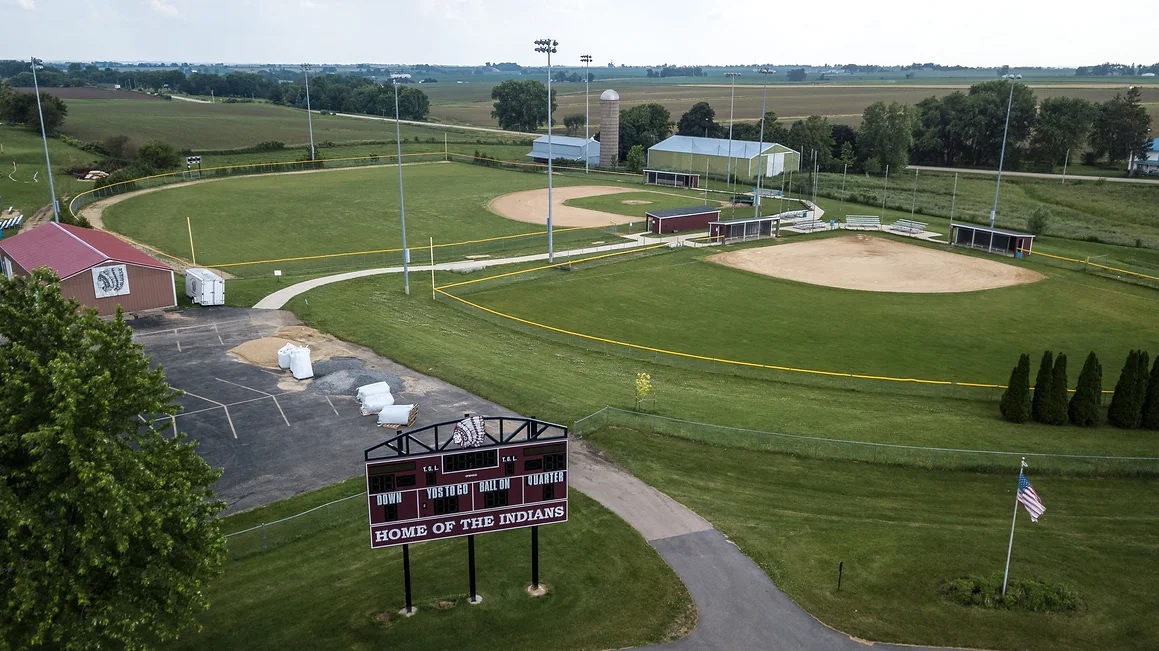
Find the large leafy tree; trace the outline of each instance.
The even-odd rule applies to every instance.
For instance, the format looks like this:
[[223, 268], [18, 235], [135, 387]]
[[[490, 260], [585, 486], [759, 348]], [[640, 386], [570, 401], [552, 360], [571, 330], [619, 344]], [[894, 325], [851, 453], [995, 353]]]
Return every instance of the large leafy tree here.
[[1151, 123], [1151, 119], [1141, 101], [1141, 91], [1132, 85], [1125, 96], [1117, 94], [1110, 100], [1100, 105], [1094, 119], [1089, 140], [1092, 149], [1098, 157], [1106, 156], [1109, 163], [1126, 160], [1132, 155], [1139, 155], [1145, 148]]
[[0, 430], [0, 590], [4, 605], [0, 617], [0, 648], [137, 649], [177, 636], [207, 604], [206, 585], [220, 570], [224, 545], [216, 515], [222, 507], [209, 490], [219, 473], [210, 468], [183, 436], [166, 432], [177, 409], [162, 370], [153, 370], [120, 315], [108, 321], [62, 297], [55, 275], [39, 269], [27, 277], [0, 280]]
[[[507, 80], [494, 87], [490, 97], [495, 100], [491, 116], [496, 119], [501, 128], [509, 130], [533, 132], [548, 121], [547, 100], [547, 90], [544, 84], [535, 80]], [[557, 107], [556, 94], [553, 89], [551, 101], [552, 113]]]
[[45, 130], [49, 133], [55, 132], [63, 123], [68, 112], [68, 106], [59, 98], [44, 92], [40, 93], [41, 107], [37, 108], [37, 99], [34, 93], [15, 92], [10, 91], [0, 91], [0, 121], [24, 125], [36, 132], [40, 131], [40, 115], [43, 111]]
[[619, 158], [627, 161], [627, 154], [634, 145], [641, 145], [645, 150], [669, 136], [673, 127], [670, 114], [663, 105], [655, 103], [646, 103], [620, 111], [619, 152]]
[[827, 168], [832, 160], [832, 151], [835, 143], [831, 123], [824, 117], [813, 115], [804, 120], [797, 120], [791, 126], [788, 133], [787, 142], [788, 146], [800, 152], [802, 157], [802, 164], [811, 168], [814, 160], [813, 156], [815, 151], [817, 162], [821, 169]]
[[698, 102], [681, 116], [676, 126], [676, 135], [704, 137], [717, 137], [720, 127], [715, 120], [715, 112], [708, 102]]
[[863, 119], [857, 142], [857, 148], [860, 154], [865, 157], [867, 171], [877, 173], [890, 166], [896, 170], [908, 163], [909, 153], [913, 145], [913, 133], [917, 118], [917, 110], [909, 106], [893, 102], [887, 105], [883, 102], [877, 102], [867, 107], [863, 113]]
[[1086, 99], [1067, 97], [1051, 97], [1043, 100], [1040, 106], [1036, 124], [1030, 140], [1031, 154], [1035, 159], [1052, 167], [1063, 163], [1069, 150], [1079, 147], [1086, 139], [1097, 111], [1096, 105]]
[[969, 89], [964, 132], [970, 149], [970, 163], [976, 165], [997, 165], [1001, 156], [1004, 135], [1006, 128], [1007, 109], [1009, 104], [1009, 128], [1006, 134], [1007, 152], [1007, 161], [1019, 145], [1027, 140], [1035, 123], [1037, 100], [1032, 90], [1024, 84], [1014, 83], [1011, 96], [1011, 82], [1003, 80], [976, 84]]

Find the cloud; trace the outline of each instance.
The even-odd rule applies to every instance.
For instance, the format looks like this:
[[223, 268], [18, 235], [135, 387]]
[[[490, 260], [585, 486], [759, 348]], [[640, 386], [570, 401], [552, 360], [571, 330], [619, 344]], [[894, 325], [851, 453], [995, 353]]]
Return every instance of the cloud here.
[[26, 10], [35, 10], [35, 0], [17, 0], [17, 4]]
[[164, 0], [149, 0], [150, 7], [156, 12], [163, 15], [174, 18], [183, 18], [183, 17], [179, 9], [174, 5], [169, 3]]

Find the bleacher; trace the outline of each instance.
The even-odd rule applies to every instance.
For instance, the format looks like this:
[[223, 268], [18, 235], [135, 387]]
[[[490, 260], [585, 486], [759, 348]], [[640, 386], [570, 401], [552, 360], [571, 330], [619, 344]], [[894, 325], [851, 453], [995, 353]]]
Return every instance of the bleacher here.
[[814, 217], [810, 217], [797, 222], [792, 225], [792, 228], [800, 231], [811, 232], [819, 230], [824, 230], [828, 228], [828, 223]]
[[19, 215], [0, 220], [0, 230], [4, 230], [19, 227], [22, 223], [24, 215], [20, 214]]
[[928, 225], [927, 223], [919, 222], [912, 220], [902, 219], [889, 226], [889, 229], [894, 232], [906, 235], [914, 235], [919, 234], [925, 231]]
[[879, 216], [856, 215], [848, 215], [845, 220], [844, 228], [848, 230], [864, 230], [866, 229], [881, 230], [881, 220]]

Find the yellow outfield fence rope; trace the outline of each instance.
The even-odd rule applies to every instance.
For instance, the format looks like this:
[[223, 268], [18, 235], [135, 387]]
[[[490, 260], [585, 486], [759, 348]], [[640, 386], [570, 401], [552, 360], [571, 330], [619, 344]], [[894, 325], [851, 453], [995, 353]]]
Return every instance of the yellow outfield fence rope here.
[[495, 275], [436, 287], [436, 291], [463, 286], [485, 281], [525, 274], [548, 269], [557, 268], [565, 264], [574, 264], [623, 255], [653, 250], [667, 246], [667, 244], [657, 244], [648, 246], [628, 248], [610, 253], [584, 258], [562, 262], [557, 262], [538, 267]]
[[1031, 255], [1039, 255], [1050, 258], [1072, 262], [1082, 265], [1087, 265], [1115, 272], [1139, 277], [1154, 281], [1159, 281], [1159, 277], [1149, 275], [1141, 273], [1091, 262], [1089, 259], [1078, 259], [1046, 253], [1039, 250], [1033, 250], [1019, 249], [1020, 252]]

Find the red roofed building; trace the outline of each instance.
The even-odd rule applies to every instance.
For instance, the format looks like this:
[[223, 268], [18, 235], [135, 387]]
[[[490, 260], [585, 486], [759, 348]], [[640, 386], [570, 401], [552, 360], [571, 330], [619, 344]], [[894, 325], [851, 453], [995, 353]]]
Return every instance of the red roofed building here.
[[177, 304], [173, 271], [159, 261], [107, 232], [55, 223], [49, 223], [0, 241], [0, 266], [8, 278], [29, 273], [33, 268], [46, 267], [56, 272], [61, 280], [61, 291], [64, 296], [74, 298], [83, 305], [96, 308], [102, 316], [113, 315], [119, 304], [127, 313], [173, 307]]

